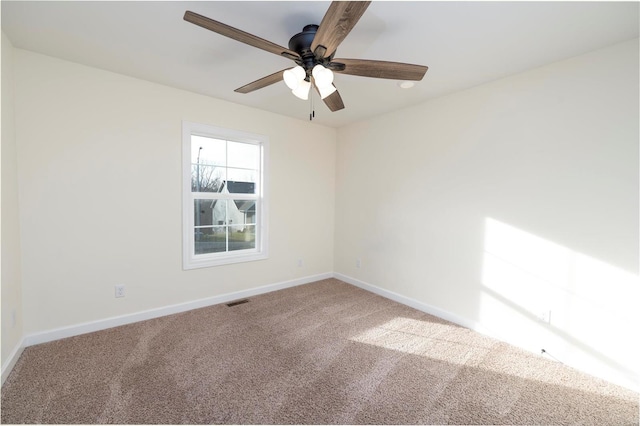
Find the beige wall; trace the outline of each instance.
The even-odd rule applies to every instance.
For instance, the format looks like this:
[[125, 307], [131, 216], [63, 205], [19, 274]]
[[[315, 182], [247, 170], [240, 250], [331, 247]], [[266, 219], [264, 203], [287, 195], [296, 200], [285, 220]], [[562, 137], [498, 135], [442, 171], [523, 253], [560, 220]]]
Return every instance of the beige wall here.
[[[336, 189], [335, 272], [445, 311], [465, 323], [538, 353], [543, 348], [562, 361], [607, 378], [638, 388], [637, 377], [632, 377], [640, 352], [635, 336], [639, 335], [637, 301], [639, 297], [638, 268], [638, 40], [634, 40], [533, 70], [409, 108], [339, 129]], [[538, 319], [551, 310], [551, 324], [545, 324]]]
[[[623, 337], [638, 334], [638, 148], [638, 40], [631, 41], [339, 129], [332, 129], [9, 47], [2, 38], [2, 365], [22, 336], [333, 271], [441, 310], [464, 323], [536, 352], [541, 348], [565, 362], [624, 385], [639, 387], [630, 377], [640, 354], [636, 340]], [[270, 137], [270, 256], [268, 260], [188, 271], [181, 269], [181, 120], [264, 134]], [[114, 299], [114, 284], [126, 284], [127, 297]], [[6, 332], [7, 315], [15, 308], [17, 324]], [[538, 320], [551, 311], [550, 325]]]
[[1, 71], [2, 83], [1, 164], [1, 292], [1, 357], [3, 370], [13, 351], [18, 348], [22, 337], [22, 301], [20, 255], [20, 243], [18, 201], [18, 177], [15, 129], [14, 125], [13, 66], [13, 47], [7, 37], [2, 32], [2, 56]]
[[[147, 310], [333, 271], [333, 233], [336, 130], [175, 89], [17, 49], [15, 53], [16, 117], [20, 187], [20, 209], [23, 271], [24, 333], [28, 334]], [[270, 243], [268, 260], [186, 271], [182, 271], [181, 125], [184, 120], [266, 135], [270, 138]], [[126, 285], [126, 298], [114, 299], [115, 284]], [[303, 267], [298, 267], [298, 259], [303, 259]]]

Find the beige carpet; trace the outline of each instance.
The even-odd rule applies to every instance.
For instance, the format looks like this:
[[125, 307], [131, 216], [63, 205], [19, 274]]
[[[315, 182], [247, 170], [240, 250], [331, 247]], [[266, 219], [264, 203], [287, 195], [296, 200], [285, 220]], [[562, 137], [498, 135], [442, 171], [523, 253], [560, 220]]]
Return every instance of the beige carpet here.
[[250, 298], [250, 302], [232, 307], [219, 305], [27, 348], [2, 389], [2, 423], [77, 423], [196, 424], [200, 423], [259, 424], [517, 424], [638, 425], [638, 394], [521, 350], [333, 279]]

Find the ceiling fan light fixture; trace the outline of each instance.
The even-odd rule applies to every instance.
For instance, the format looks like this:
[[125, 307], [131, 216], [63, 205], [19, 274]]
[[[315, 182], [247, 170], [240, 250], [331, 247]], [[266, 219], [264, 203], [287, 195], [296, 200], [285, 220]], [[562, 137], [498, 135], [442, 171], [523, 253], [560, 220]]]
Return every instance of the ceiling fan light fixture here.
[[343, 1], [333, 0], [325, 13], [319, 25], [305, 25], [301, 33], [294, 35], [289, 41], [289, 49], [241, 30], [187, 10], [182, 18], [186, 21], [234, 40], [294, 61], [297, 67], [276, 72], [234, 90], [239, 93], [249, 93], [283, 80], [295, 96], [305, 100], [309, 99], [310, 88], [315, 85], [326, 105], [333, 113], [345, 107], [340, 95], [333, 84], [333, 71], [356, 76], [398, 80], [421, 81], [428, 69], [427, 66], [395, 62], [346, 58], [333, 60], [337, 48], [357, 23], [372, 1]]
[[283, 78], [285, 83], [291, 90], [295, 90], [302, 83], [306, 77], [306, 71], [299, 65], [291, 69], [285, 70], [283, 73]]
[[297, 97], [300, 99], [304, 100], [308, 100], [309, 92], [311, 87], [311, 83], [309, 81], [303, 80], [302, 80], [295, 89], [292, 89], [292, 93]]
[[312, 75], [314, 78], [316, 86], [320, 89], [320, 88], [324, 87], [326, 88], [333, 87], [332, 85], [334, 77], [332, 71], [317, 63], [314, 67], [312, 71]]

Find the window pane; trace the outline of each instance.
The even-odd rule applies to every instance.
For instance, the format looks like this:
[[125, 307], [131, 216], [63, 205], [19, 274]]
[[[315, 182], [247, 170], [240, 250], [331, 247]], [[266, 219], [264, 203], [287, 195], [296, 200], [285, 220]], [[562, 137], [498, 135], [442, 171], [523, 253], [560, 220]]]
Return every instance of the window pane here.
[[214, 226], [216, 227], [196, 228], [195, 231], [194, 240], [195, 246], [194, 248], [195, 254], [200, 254], [221, 252], [225, 252], [227, 248], [226, 245], [226, 233], [228, 228], [225, 226]]
[[223, 188], [223, 183], [225, 179], [225, 168], [223, 167], [200, 164], [192, 164], [191, 177], [191, 192], [221, 192]]
[[255, 175], [257, 174], [255, 172], [247, 173], [248, 171], [244, 170], [240, 170], [241, 173], [238, 174], [233, 172], [237, 169], [228, 169], [228, 173], [229, 177], [227, 183], [227, 189], [229, 193], [242, 194], [255, 194], [256, 192]]
[[229, 251], [251, 249], [255, 248], [255, 228], [252, 224], [251, 226], [229, 226]]
[[256, 200], [234, 200], [228, 203], [228, 211], [229, 225], [237, 225], [243, 227], [247, 224], [255, 224]]
[[192, 135], [191, 138], [191, 164], [204, 164], [226, 166], [226, 141], [207, 137]]
[[251, 211], [247, 211], [246, 216], [246, 225], [255, 225], [256, 223], [256, 213], [255, 208]]
[[201, 226], [222, 225], [226, 225], [227, 215], [227, 200], [194, 199], [194, 224], [196, 227]]
[[259, 168], [260, 153], [260, 149], [259, 145], [235, 142], [229, 141], [227, 146], [228, 162], [227, 166], [236, 168], [257, 169]]

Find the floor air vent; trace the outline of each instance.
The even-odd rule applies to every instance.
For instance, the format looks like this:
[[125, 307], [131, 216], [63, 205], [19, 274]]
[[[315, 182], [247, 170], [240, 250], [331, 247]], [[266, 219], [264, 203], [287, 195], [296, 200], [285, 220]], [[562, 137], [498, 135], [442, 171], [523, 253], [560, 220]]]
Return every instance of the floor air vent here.
[[250, 302], [249, 301], [248, 299], [245, 299], [241, 300], [235, 301], [225, 304], [229, 307], [232, 307], [238, 305], [246, 303]]

